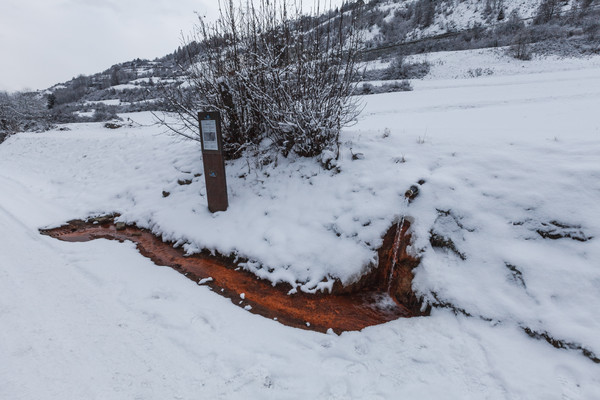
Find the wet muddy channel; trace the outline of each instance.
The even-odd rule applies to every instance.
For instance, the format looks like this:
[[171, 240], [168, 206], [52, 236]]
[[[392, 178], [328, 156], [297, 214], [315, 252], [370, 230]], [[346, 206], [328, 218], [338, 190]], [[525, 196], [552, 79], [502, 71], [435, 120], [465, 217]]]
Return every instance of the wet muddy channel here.
[[410, 242], [409, 221], [393, 225], [384, 237], [384, 242], [379, 251], [379, 266], [352, 285], [344, 287], [337, 281], [331, 293], [308, 294], [300, 292], [288, 295], [291, 286], [282, 284], [274, 286], [270, 281], [259, 279], [253, 274], [242, 269], [231, 259], [202, 253], [186, 256], [181, 248], [175, 248], [172, 243], [164, 242], [147, 229], [115, 222], [111, 216], [88, 221], [74, 220], [59, 228], [40, 230], [42, 234], [67, 242], [84, 242], [102, 238], [112, 240], [134, 242], [142, 255], [149, 258], [157, 265], [170, 267], [197, 283], [210, 287], [214, 292], [231, 299], [233, 304], [240, 306], [251, 312], [293, 327], [323, 332], [331, 329], [336, 332], [360, 330], [368, 326], [384, 323], [396, 319], [424, 315], [420, 310], [420, 303], [413, 294], [411, 287], [413, 274], [412, 269], [418, 265], [419, 260], [408, 254], [406, 248]]

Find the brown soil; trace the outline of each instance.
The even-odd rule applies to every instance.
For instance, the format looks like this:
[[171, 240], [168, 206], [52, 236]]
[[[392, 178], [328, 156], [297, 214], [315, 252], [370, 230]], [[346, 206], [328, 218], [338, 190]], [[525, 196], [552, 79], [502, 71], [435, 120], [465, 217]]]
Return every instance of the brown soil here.
[[[299, 293], [288, 295], [289, 285], [272, 285], [269, 281], [258, 279], [255, 275], [238, 268], [235, 262], [229, 258], [202, 254], [185, 256], [183, 250], [173, 247], [172, 243], [166, 243], [146, 229], [115, 222], [110, 216], [85, 222], [80, 220], [71, 221], [65, 226], [40, 232], [63, 241], [80, 242], [102, 238], [121, 241], [129, 240], [135, 243], [141, 254], [149, 258], [157, 265], [169, 266], [196, 282], [209, 277], [213, 280], [204, 283], [215, 292], [231, 299], [234, 304], [244, 307], [251, 306], [250, 312], [274, 319], [288, 326], [324, 332], [330, 328], [337, 332], [357, 330], [403, 317], [425, 315], [419, 311], [420, 305], [411, 288], [412, 270], [420, 261], [406, 253], [406, 246], [410, 243], [409, 224], [407, 220], [399, 230], [399, 225], [392, 226], [385, 236], [383, 245], [379, 252], [380, 266], [364, 276], [360, 281], [347, 287], [336, 283], [332, 294], [311, 294]], [[246, 298], [239, 297], [243, 292]]]

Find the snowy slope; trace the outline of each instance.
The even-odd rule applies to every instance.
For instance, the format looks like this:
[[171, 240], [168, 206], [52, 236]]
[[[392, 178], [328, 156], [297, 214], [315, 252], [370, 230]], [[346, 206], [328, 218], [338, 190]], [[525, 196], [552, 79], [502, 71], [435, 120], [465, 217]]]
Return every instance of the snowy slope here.
[[[535, 0], [521, 1], [515, 0], [489, 1], [492, 14], [488, 17], [485, 12], [487, 2], [478, 0], [455, 0], [438, 2], [435, 9], [435, 15], [431, 25], [425, 28], [418, 28], [409, 34], [414, 38], [433, 35], [450, 31], [458, 31], [470, 28], [477, 24], [485, 26], [499, 22], [495, 19], [501, 7], [506, 18], [515, 11], [520, 18], [533, 18], [542, 0]], [[394, 13], [406, 10], [408, 6], [416, 2], [415, 0], [402, 1], [390, 0], [379, 3], [375, 9], [385, 14], [385, 21], [390, 22], [393, 17]], [[559, 10], [569, 10], [573, 0], [559, 3]]]
[[[415, 91], [368, 96], [359, 122], [344, 131], [340, 174], [323, 171], [311, 160], [279, 160], [279, 167], [248, 172], [244, 159], [228, 164], [230, 210], [212, 215], [207, 212], [199, 147], [159, 133], [145, 113], [129, 116], [146, 125], [110, 130], [99, 124], [70, 125], [71, 130], [13, 136], [0, 146], [0, 356], [0, 399], [112, 398], [324, 398], [337, 399], [442, 398], [595, 399], [600, 391], [600, 366], [590, 358], [599, 357], [600, 260], [600, 121], [595, 117], [600, 98], [600, 58], [532, 61], [526, 69], [508, 59], [475, 51], [445, 54], [445, 66], [456, 65], [451, 73], [435, 66], [430, 79], [413, 83]], [[38, 228], [58, 225], [66, 220], [118, 211], [124, 220], [147, 226], [193, 251], [205, 247], [228, 253], [234, 251], [255, 261], [247, 267], [274, 281], [288, 281], [310, 291], [335, 277], [351, 282], [373, 261], [383, 233], [402, 214], [412, 218], [413, 252], [422, 256], [413, 287], [427, 301], [447, 308], [435, 308], [430, 317], [401, 320], [338, 336], [299, 331], [249, 313], [169, 269], [155, 266], [136, 252], [133, 245], [113, 242], [65, 243], [38, 235]], [[407, 207], [402, 193], [418, 179], [426, 179], [419, 197]], [[469, 80], [460, 72], [488, 64], [496, 73]], [[431, 233], [453, 240], [456, 252], [432, 246]], [[552, 348], [540, 335], [553, 339], [569, 349]], [[566, 236], [558, 239], [543, 238], [539, 231]]]

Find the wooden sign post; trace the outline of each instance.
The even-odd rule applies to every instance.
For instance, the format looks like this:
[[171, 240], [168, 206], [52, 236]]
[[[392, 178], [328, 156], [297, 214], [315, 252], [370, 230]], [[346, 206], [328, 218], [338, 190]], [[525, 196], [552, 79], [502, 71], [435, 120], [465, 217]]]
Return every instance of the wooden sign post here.
[[202, 148], [204, 171], [208, 204], [208, 207], [211, 212], [224, 211], [228, 209], [228, 201], [226, 180], [224, 159], [222, 149], [222, 138], [219, 112], [199, 112], [198, 115]]

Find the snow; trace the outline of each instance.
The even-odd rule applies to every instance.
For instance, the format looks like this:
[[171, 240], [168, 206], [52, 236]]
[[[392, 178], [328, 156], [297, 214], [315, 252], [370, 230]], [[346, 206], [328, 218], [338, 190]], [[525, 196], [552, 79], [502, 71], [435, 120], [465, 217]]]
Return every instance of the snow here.
[[[359, 122], [343, 131], [340, 173], [325, 171], [312, 159], [279, 159], [277, 165], [249, 171], [245, 159], [227, 163], [230, 210], [213, 214], [207, 212], [200, 146], [161, 133], [146, 113], [126, 115], [142, 125], [111, 130], [99, 123], [69, 124], [71, 130], [18, 134], [0, 144], [0, 361], [0, 398], [20, 399], [109, 398], [273, 398], [386, 399], [390, 398], [595, 399], [600, 391], [600, 366], [584, 355], [582, 349], [599, 357], [600, 260], [600, 123], [596, 117], [600, 96], [600, 66], [597, 58], [532, 60], [524, 67], [499, 53], [474, 51], [428, 55], [440, 59], [426, 80], [412, 81], [415, 91], [368, 96]], [[287, 281], [306, 291], [326, 290], [334, 278], [350, 283], [374, 263], [383, 232], [403, 215], [410, 219], [413, 238], [412, 251], [422, 257], [412, 286], [427, 302], [455, 308], [434, 308], [430, 317], [403, 319], [338, 336], [294, 329], [253, 314], [170, 269], [154, 265], [138, 253], [133, 244], [98, 240], [86, 243], [64, 243], [38, 234], [38, 228], [59, 225], [67, 220], [120, 211], [122, 220], [147, 227], [191, 252], [204, 248], [248, 258], [245, 268], [274, 282]], [[431, 246], [431, 232], [453, 240], [457, 252]], [[403, 197], [406, 188], [423, 178], [419, 196], [407, 207]], [[571, 348], [559, 349], [526, 334], [525, 329], [561, 341]], [[545, 239], [537, 232], [546, 229], [584, 239]], [[468, 78], [467, 70], [478, 67], [493, 68], [493, 75]], [[191, 185], [177, 184], [191, 178]]]
[[[147, 84], [151, 82], [158, 83], [163, 83], [172, 82], [175, 80], [171, 78], [168, 78], [168, 79], [150, 75], [142, 78], [140, 78], [130, 81], [131, 84], [137, 85], [142, 84], [142, 83]], [[152, 72], [152, 70], [147, 70], [149, 71], [142, 71], [145, 72]]]
[[121, 104], [121, 100], [119, 99], [106, 99], [108, 100], [90, 101], [85, 101], [84, 104], [89, 105], [102, 104], [110, 106], [117, 106]]
[[380, 33], [380, 28], [377, 26], [372, 26], [367, 29], [365, 29], [360, 33], [361, 35], [362, 40], [367, 41], [372, 40], [377, 37]]
[[[556, 56], [534, 56], [534, 60], [530, 61], [519, 60], [508, 56], [509, 48], [503, 47], [465, 51], [439, 52], [407, 56], [405, 62], [418, 62], [427, 61], [431, 66], [429, 74], [423, 80], [432, 81], [449, 80], [454, 81], [461, 78], [483, 77], [491, 75], [498, 76], [516, 75], [526, 79], [537, 79], [523, 75], [563, 72], [572, 74], [576, 71], [593, 70], [600, 67], [600, 56], [587, 56], [579, 58], [567, 58]], [[468, 81], [457, 81], [468, 85], [479, 84], [478, 80], [470, 80]], [[388, 64], [375, 64], [373, 68], [384, 69]], [[417, 85], [422, 81], [417, 80], [412, 83]], [[481, 74], [477, 76], [477, 70], [481, 70]]]
[[110, 88], [119, 91], [134, 89], [139, 89], [139, 86], [134, 84], [126, 83], [128, 84], [121, 84], [113, 86]]
[[75, 111], [74, 114], [80, 117], [85, 117], [90, 118], [94, 116], [95, 110], [92, 110], [90, 111], [85, 112], [81, 111]]

